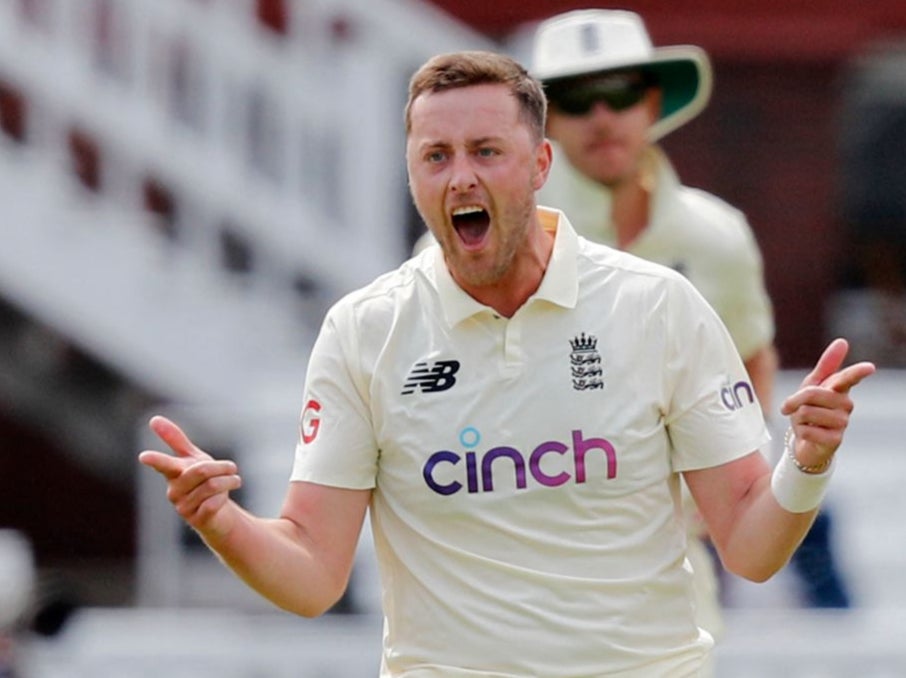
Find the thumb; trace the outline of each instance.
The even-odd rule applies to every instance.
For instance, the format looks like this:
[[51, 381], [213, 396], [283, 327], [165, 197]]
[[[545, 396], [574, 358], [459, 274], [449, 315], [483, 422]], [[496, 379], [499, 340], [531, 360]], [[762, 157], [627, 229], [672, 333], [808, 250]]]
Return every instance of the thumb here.
[[149, 421], [149, 428], [165, 442], [178, 457], [184, 457], [196, 459], [210, 459], [210, 456], [195, 445], [178, 425], [165, 417], [157, 415]]
[[845, 339], [837, 338], [830, 343], [825, 349], [812, 370], [803, 380], [801, 386], [803, 387], [820, 385], [839, 370], [848, 352], [849, 348], [848, 342]]

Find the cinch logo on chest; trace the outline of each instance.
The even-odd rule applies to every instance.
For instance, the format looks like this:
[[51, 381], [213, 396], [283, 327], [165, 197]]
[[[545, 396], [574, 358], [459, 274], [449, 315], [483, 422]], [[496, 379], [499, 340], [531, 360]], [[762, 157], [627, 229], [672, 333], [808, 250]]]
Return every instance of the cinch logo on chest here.
[[[423, 467], [423, 477], [430, 490], [442, 495], [452, 495], [465, 488], [468, 493], [493, 492], [495, 474], [512, 474], [516, 489], [526, 489], [530, 478], [542, 486], [558, 487], [572, 480], [577, 484], [586, 483], [586, 455], [593, 450], [602, 454], [608, 479], [613, 479], [617, 472], [617, 459], [615, 447], [605, 438], [585, 438], [581, 430], [572, 430], [571, 435], [572, 446], [553, 440], [540, 443], [527, 456], [517, 449], [509, 446], [497, 446], [480, 453], [472, 449], [461, 454], [448, 450], [440, 450], [430, 455]], [[460, 432], [460, 441], [464, 447], [477, 447], [481, 437], [476, 428], [469, 427]], [[548, 469], [542, 469], [543, 459]], [[549, 461], [544, 459], [554, 455]]]
[[437, 360], [430, 367], [428, 362], [418, 362], [412, 367], [400, 395], [408, 395], [419, 389], [424, 393], [444, 391], [450, 389], [456, 382], [455, 375], [461, 367], [458, 360]]

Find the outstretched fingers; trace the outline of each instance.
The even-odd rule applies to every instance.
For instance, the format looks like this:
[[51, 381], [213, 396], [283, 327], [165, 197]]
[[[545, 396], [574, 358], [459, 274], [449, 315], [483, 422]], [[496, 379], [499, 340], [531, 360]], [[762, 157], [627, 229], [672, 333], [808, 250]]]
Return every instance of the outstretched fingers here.
[[195, 461], [212, 459], [211, 457], [194, 445], [182, 429], [170, 420], [162, 416], [154, 416], [149, 423], [149, 427], [173, 452], [176, 456], [154, 450], [147, 450], [140, 453], [138, 458], [140, 462], [164, 475], [169, 480], [175, 479]]
[[839, 393], [848, 393], [850, 389], [859, 384], [861, 381], [875, 373], [876, 367], [872, 362], [860, 362], [849, 366], [837, 372], [826, 379], [822, 385]]
[[868, 362], [861, 362], [842, 368], [849, 346], [845, 339], [838, 338], [831, 342], [822, 354], [812, 371], [805, 377], [799, 390], [784, 401], [780, 411], [785, 415], [791, 415], [799, 409], [806, 406], [839, 410], [849, 413], [853, 408], [853, 404], [849, 397], [849, 390], [876, 371], [875, 364]]
[[812, 370], [803, 381], [799, 389], [783, 402], [781, 412], [788, 417], [795, 432], [798, 459], [808, 466], [823, 464], [829, 460], [842, 442], [854, 405], [850, 392], [853, 387], [875, 372], [875, 365], [869, 362], [861, 362], [843, 368], [844, 361], [849, 349], [848, 343], [843, 339], [835, 339], [827, 347]]
[[153, 450], [145, 450], [138, 455], [138, 460], [143, 464], [158, 472], [168, 479], [174, 479], [181, 474], [185, 466], [185, 462], [180, 459], [169, 454]]
[[823, 352], [812, 370], [804, 379], [801, 385], [803, 388], [809, 386], [816, 386], [821, 384], [832, 375], [838, 371], [842, 365], [849, 348], [848, 342], [845, 339], [837, 338], [828, 345]]
[[180, 427], [170, 420], [165, 417], [159, 415], [152, 417], [148, 426], [168, 445], [175, 454], [181, 457], [204, 458], [211, 458], [196, 446], [192, 442], [187, 435]]
[[165, 417], [155, 416], [149, 423], [150, 428], [167, 444], [174, 454], [153, 450], [146, 450], [140, 453], [138, 458], [141, 463], [161, 473], [167, 479], [167, 497], [181, 517], [197, 530], [223, 529], [224, 519], [216, 516], [228, 501], [230, 492], [241, 487], [242, 483], [236, 464], [232, 461], [215, 459], [195, 445], [180, 427]]

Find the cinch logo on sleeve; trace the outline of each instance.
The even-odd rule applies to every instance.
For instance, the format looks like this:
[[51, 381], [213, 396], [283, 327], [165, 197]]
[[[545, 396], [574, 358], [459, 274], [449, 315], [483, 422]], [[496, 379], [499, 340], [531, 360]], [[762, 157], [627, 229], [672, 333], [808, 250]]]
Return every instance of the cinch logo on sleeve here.
[[731, 385], [727, 384], [720, 389], [720, 397], [723, 404], [728, 410], [733, 411], [740, 409], [747, 405], [754, 404], [755, 400], [754, 390], [750, 384], [743, 380]]
[[459, 361], [453, 360], [438, 360], [430, 366], [428, 362], [419, 362], [414, 365], [409, 374], [400, 395], [408, 395], [419, 389], [424, 393], [444, 391], [450, 389], [456, 382], [455, 375], [461, 367]]
[[[557, 487], [571, 481], [577, 484], [586, 483], [586, 458], [589, 453], [601, 455], [606, 469], [606, 477], [613, 480], [617, 473], [617, 459], [615, 447], [604, 438], [585, 438], [582, 430], [572, 430], [571, 445], [553, 440], [540, 443], [527, 455], [515, 448], [507, 446], [492, 447], [483, 453], [470, 449], [461, 454], [448, 450], [439, 450], [430, 455], [423, 467], [423, 478], [430, 489], [441, 495], [452, 495], [464, 489], [469, 493], [493, 492], [495, 478], [507, 473], [513, 478], [516, 489], [526, 489], [530, 479], [545, 487]], [[459, 435], [460, 443], [467, 448], [477, 448], [482, 435], [473, 427], [466, 427]]]

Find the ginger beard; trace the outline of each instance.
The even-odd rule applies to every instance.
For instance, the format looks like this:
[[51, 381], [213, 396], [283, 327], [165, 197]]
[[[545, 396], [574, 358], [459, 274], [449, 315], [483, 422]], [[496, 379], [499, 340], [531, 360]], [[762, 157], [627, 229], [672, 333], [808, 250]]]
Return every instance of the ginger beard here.
[[489, 210], [472, 206], [453, 211], [449, 219], [445, 219], [440, 223], [433, 223], [419, 210], [443, 250], [445, 260], [455, 279], [464, 287], [487, 287], [501, 282], [512, 268], [518, 252], [526, 243], [526, 236], [535, 206], [534, 200], [530, 197], [521, 204], [511, 205], [503, 215], [495, 215]]

